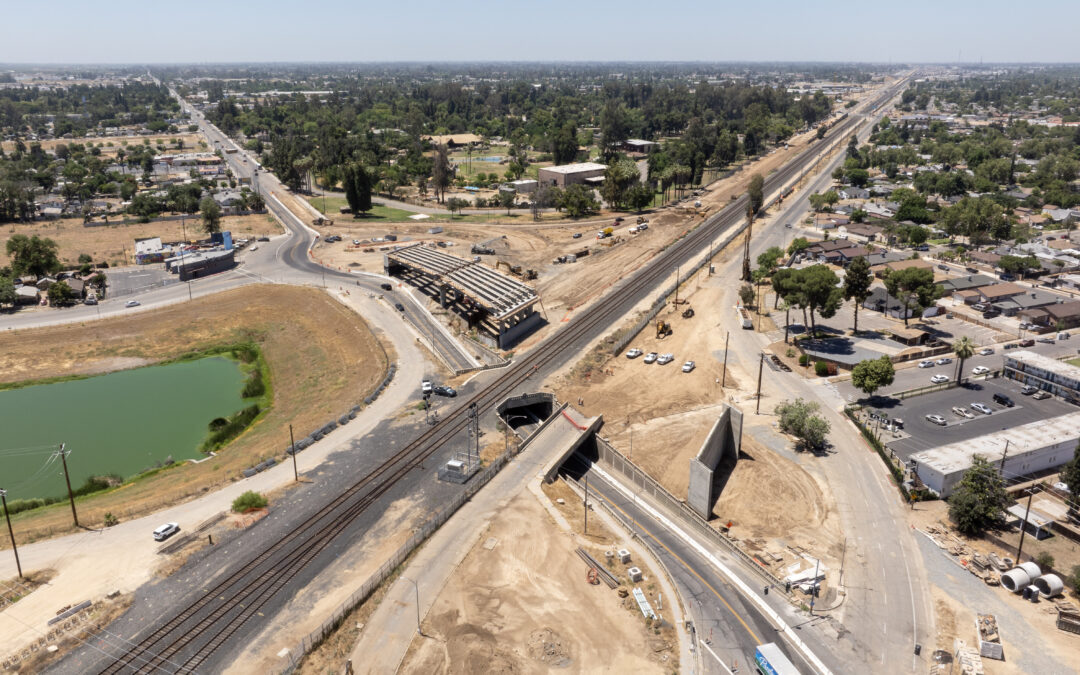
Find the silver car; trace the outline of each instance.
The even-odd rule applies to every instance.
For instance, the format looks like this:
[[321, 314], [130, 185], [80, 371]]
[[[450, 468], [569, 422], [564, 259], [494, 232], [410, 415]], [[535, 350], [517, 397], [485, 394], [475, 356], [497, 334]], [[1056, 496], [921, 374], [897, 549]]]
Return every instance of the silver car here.
[[929, 414], [925, 416], [927, 420], [932, 423], [941, 426], [945, 426], [946, 422], [945, 418], [940, 415], [934, 414]]
[[664, 365], [673, 361], [674, 359], [674, 355], [670, 353], [665, 353], [657, 358], [657, 364]]
[[651, 364], [657, 361], [659, 355], [655, 352], [649, 352], [645, 357], [643, 361], [647, 364]]
[[631, 359], [637, 358], [643, 354], [642, 350], [638, 348], [631, 348], [626, 354], [626, 358]]
[[970, 408], [974, 410], [983, 414], [988, 415], [992, 414], [992, 409], [984, 404], [976, 402], [970, 404]]

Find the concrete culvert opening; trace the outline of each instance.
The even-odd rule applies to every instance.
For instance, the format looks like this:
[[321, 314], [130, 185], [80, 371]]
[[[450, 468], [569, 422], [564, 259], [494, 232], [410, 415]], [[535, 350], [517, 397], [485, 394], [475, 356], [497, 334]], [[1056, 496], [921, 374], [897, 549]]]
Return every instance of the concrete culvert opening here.
[[1033, 583], [1039, 590], [1041, 596], [1045, 598], [1052, 598], [1062, 593], [1064, 586], [1062, 579], [1054, 574], [1046, 574], [1035, 579]]
[[1022, 569], [1018, 567], [1003, 574], [1000, 579], [1002, 587], [1013, 593], [1019, 593], [1030, 584], [1030, 576]]

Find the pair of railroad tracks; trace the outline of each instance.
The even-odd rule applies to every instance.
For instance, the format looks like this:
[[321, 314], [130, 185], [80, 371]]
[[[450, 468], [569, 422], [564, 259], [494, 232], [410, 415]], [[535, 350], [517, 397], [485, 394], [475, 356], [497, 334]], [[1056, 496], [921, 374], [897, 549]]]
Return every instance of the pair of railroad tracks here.
[[[354, 520], [405, 476], [433, 455], [466, 425], [470, 406], [486, 409], [512, 393], [540, 367], [575, 347], [581, 348], [614, 319], [624, 314], [677, 266], [684, 263], [703, 250], [719, 231], [740, 221], [747, 197], [743, 195], [657, 256], [604, 301], [574, 318], [568, 325], [502, 372], [493, 382], [393, 456], [383, 462], [291, 531], [220, 581], [169, 620], [116, 657], [101, 673], [195, 672], [269, 601], [331, 544]], [[774, 191], [817, 159], [817, 152], [807, 151], [765, 180], [765, 190]], [[862, 118], [850, 117], [834, 130], [841, 135], [861, 123]], [[896, 94], [898, 87], [890, 88], [874, 103], [873, 110]], [[745, 223], [728, 236], [731, 240], [746, 229]], [[191, 652], [180, 665], [176, 661], [185, 650]]]

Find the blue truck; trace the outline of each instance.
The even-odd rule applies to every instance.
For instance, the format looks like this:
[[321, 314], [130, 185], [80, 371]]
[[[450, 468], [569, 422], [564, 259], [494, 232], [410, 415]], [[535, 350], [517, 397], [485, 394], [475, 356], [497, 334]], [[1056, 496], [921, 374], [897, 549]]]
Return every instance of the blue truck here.
[[774, 642], [756, 646], [755, 655], [755, 664], [757, 672], [761, 675], [800, 675], [800, 673]]

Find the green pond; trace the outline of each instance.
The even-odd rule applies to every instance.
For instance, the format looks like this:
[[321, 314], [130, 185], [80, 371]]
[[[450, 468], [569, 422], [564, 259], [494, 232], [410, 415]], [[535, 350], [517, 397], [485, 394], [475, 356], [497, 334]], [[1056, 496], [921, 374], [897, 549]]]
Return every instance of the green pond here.
[[66, 444], [72, 488], [77, 490], [90, 475], [117, 474], [125, 478], [164, 462], [169, 457], [176, 461], [204, 456], [197, 451], [212, 419], [230, 415], [245, 407], [241, 394], [246, 377], [237, 363], [221, 356], [123, 371], [95, 377], [33, 386], [0, 392], [0, 488], [8, 490], [7, 500], [35, 497], [67, 496], [60, 459], [49, 459], [61, 442]]

